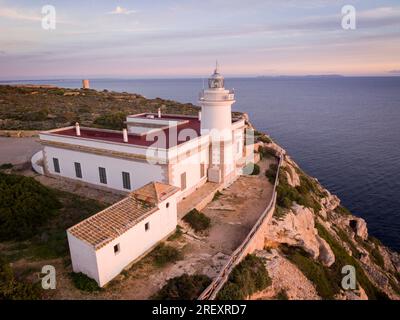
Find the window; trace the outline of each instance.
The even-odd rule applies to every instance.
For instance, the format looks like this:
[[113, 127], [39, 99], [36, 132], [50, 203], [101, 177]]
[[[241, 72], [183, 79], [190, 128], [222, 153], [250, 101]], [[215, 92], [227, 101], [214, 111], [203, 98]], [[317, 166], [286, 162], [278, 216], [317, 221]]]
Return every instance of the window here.
[[166, 204], [166, 208], [169, 208], [169, 204], [170, 205], [168, 201]]
[[107, 182], [106, 169], [102, 167], [99, 167], [99, 174], [100, 182], [104, 184], [107, 184]]
[[114, 244], [114, 254], [118, 254], [120, 251], [120, 244], [116, 244], [115, 246]]
[[53, 158], [53, 162], [54, 170], [56, 173], [60, 173], [60, 167], [58, 158]]
[[205, 175], [205, 165], [206, 164], [202, 163], [200, 165], [200, 176], [202, 179]]
[[130, 174], [127, 172], [122, 172], [123, 186], [124, 189], [129, 189], [129, 190], [131, 189]]
[[145, 231], [148, 231], [150, 229], [150, 225], [148, 221], [146, 224], [145, 222]]
[[74, 163], [76, 176], [78, 178], [82, 178], [82, 175], [81, 164], [76, 162]]
[[186, 188], [186, 172], [185, 172], [181, 174], [181, 190], [187, 189]]

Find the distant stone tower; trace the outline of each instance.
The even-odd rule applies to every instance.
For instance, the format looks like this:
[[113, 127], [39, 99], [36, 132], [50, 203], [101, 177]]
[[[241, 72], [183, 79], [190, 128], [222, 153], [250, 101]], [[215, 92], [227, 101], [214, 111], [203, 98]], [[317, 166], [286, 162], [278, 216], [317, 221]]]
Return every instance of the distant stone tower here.
[[234, 171], [234, 166], [232, 144], [232, 126], [231, 105], [235, 102], [233, 91], [224, 89], [224, 78], [219, 72], [217, 63], [214, 72], [208, 80], [208, 89], [204, 89], [200, 94], [199, 103], [201, 106], [201, 134], [211, 134], [211, 147], [210, 168], [208, 174], [209, 181], [220, 182], [228, 181], [229, 177]]
[[88, 79], [84, 79], [83, 81], [82, 79], [82, 88], [85, 89], [90, 89], [90, 84]]

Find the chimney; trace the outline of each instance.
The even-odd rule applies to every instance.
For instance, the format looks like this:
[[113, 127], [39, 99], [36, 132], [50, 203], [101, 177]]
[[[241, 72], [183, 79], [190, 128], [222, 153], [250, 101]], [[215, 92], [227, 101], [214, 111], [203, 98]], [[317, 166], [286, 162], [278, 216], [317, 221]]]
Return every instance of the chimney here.
[[126, 144], [128, 141], [128, 133], [126, 128], [124, 128], [123, 131], [123, 140]]
[[198, 114], [198, 120], [201, 121], [201, 111], [199, 111]]
[[161, 118], [161, 108], [158, 108], [158, 118]]
[[76, 135], [79, 136], [81, 136], [80, 127], [79, 123], [77, 122], [76, 121], [75, 127], [76, 131]]

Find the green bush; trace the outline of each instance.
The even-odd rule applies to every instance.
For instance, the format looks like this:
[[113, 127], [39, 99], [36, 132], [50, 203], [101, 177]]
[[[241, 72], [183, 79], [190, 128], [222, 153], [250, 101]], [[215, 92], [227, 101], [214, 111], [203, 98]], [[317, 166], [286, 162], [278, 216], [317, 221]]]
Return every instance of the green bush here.
[[156, 294], [151, 297], [154, 300], [193, 300], [197, 299], [200, 294], [204, 291], [211, 282], [210, 278], [204, 275], [193, 275], [183, 274], [183, 275], [168, 280], [168, 282]]
[[40, 291], [37, 285], [34, 285], [20, 281], [15, 278], [14, 273], [9, 263], [0, 255], [0, 300], [36, 300], [41, 298]]
[[274, 184], [275, 182], [277, 172], [278, 168], [278, 165], [276, 164], [271, 164], [267, 170], [265, 171], [265, 175], [268, 179], [271, 184]]
[[122, 130], [124, 127], [124, 123], [126, 119], [127, 114], [123, 112], [117, 112], [115, 113], [111, 113], [100, 116], [99, 117], [95, 119], [93, 123], [98, 126], [103, 128], [117, 130]]
[[321, 206], [319, 202], [315, 197], [314, 188], [310, 187], [309, 180], [301, 179], [300, 185], [296, 187], [292, 187], [288, 182], [285, 168], [283, 166], [279, 173], [279, 184], [277, 187], [277, 204], [284, 208], [290, 209], [293, 203], [294, 202], [314, 210], [314, 213], [318, 213], [321, 209]]
[[217, 300], [243, 300], [254, 293], [262, 290], [269, 286], [272, 283], [267, 271], [261, 258], [251, 254], [249, 254], [234, 268], [229, 276], [228, 280], [219, 292], [217, 296]]
[[215, 201], [219, 199], [222, 194], [219, 190], [217, 190], [214, 195], [212, 201]]
[[204, 231], [210, 227], [210, 218], [205, 215], [197, 210], [193, 209], [183, 217], [183, 220], [189, 224], [195, 231], [196, 232]]
[[351, 213], [348, 209], [343, 206], [339, 205], [341, 206], [338, 206], [335, 210], [338, 214], [347, 215], [351, 215]]
[[257, 136], [257, 141], [262, 141], [260, 142], [266, 143], [268, 144], [272, 142], [272, 141], [267, 135], [263, 134], [259, 136]]
[[275, 295], [274, 299], [277, 300], [289, 300], [289, 298], [286, 291], [283, 289], [282, 289]]
[[70, 273], [71, 277], [74, 284], [76, 288], [82, 291], [89, 292], [96, 292], [101, 290], [96, 281], [90, 278], [84, 274], [82, 273]]
[[1, 165], [0, 166], [0, 170], [9, 169], [13, 168], [13, 164], [9, 163], [5, 163]]
[[276, 158], [276, 153], [273, 149], [266, 147], [260, 147], [258, 150], [259, 154], [260, 152], [261, 159], [274, 158]]
[[260, 173], [260, 169], [259, 165], [258, 165], [254, 163], [248, 163], [243, 169], [243, 173], [247, 175], [258, 175]]
[[176, 228], [175, 232], [171, 235], [169, 236], [167, 240], [169, 241], [173, 241], [178, 239], [182, 236], [183, 232], [182, 233], [182, 228], [178, 225]]
[[153, 257], [155, 265], [159, 267], [162, 267], [169, 263], [177, 261], [182, 259], [182, 253], [177, 249], [171, 246], [161, 243], [151, 252], [151, 256]]
[[48, 220], [56, 215], [58, 210], [61, 206], [54, 191], [42, 185], [31, 177], [27, 177], [15, 175], [9, 175], [0, 173], [0, 240], [19, 240], [26, 239], [34, 235], [42, 225], [44, 225]]

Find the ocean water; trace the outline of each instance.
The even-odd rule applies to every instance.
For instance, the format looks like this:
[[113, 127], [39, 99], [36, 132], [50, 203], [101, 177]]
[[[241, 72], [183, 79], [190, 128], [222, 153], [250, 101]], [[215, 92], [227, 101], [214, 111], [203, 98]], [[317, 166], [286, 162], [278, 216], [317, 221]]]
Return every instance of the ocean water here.
[[[268, 133], [287, 150], [294, 159], [306, 172], [315, 177], [333, 193], [339, 195], [343, 205], [368, 222], [369, 232], [391, 248], [400, 251], [400, 77], [323, 77], [319, 78], [301, 77], [284, 77], [280, 78], [238, 78], [226, 79], [226, 87], [235, 89], [237, 102], [232, 109], [248, 113], [253, 124], [260, 130]], [[150, 98], [158, 97], [180, 101], [196, 103], [199, 91], [203, 88], [203, 79], [123, 80], [107, 80], [91, 80], [91, 88], [138, 93]], [[32, 83], [49, 83], [64, 87], [80, 87], [81, 83], [77, 80], [56, 81], [32, 81]]]

